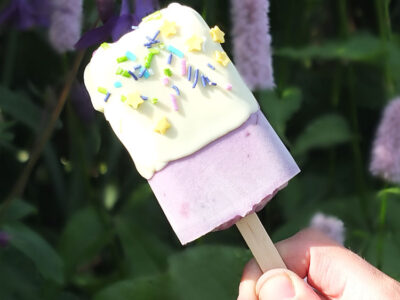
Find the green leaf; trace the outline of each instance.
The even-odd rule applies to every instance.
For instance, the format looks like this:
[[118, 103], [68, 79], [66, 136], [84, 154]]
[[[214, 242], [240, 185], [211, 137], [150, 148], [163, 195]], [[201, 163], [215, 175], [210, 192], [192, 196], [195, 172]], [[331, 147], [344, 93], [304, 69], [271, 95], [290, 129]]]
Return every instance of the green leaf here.
[[0, 109], [5, 113], [32, 129], [37, 130], [40, 123], [42, 113], [40, 108], [36, 105], [25, 95], [13, 92], [5, 88], [0, 86]]
[[117, 282], [101, 290], [95, 295], [94, 300], [142, 300], [177, 299], [173, 294], [169, 278], [165, 275], [158, 275], [151, 277], [146, 277], [134, 279], [130, 279]]
[[94, 257], [111, 238], [111, 232], [107, 231], [94, 207], [88, 207], [78, 211], [77, 213], [71, 216], [60, 238], [59, 249], [60, 253], [64, 260], [66, 273], [70, 276], [75, 270], [78, 265], [87, 262]]
[[48, 280], [53, 281], [59, 284], [63, 284], [63, 263], [57, 253], [48, 242], [35, 232], [31, 230], [27, 227], [20, 223], [17, 223], [13, 225], [7, 225], [3, 227], [5, 232], [7, 232], [10, 236], [10, 244], [32, 260], [37, 269], [44, 278]]
[[124, 264], [130, 276], [146, 275], [150, 275], [161, 271], [166, 268], [167, 262], [167, 256], [171, 253], [171, 249], [154, 235], [149, 232], [149, 228], [136, 223], [127, 221], [123, 219], [118, 219], [116, 223], [117, 233], [120, 239], [125, 256], [124, 259], [125, 260]]
[[302, 96], [301, 92], [298, 88], [292, 87], [284, 90], [280, 99], [276, 93], [277, 92], [270, 91], [266, 91], [261, 94], [260, 105], [262, 109], [265, 113], [269, 121], [279, 136], [283, 139], [285, 143], [289, 143], [285, 135], [286, 127], [287, 123], [294, 114], [300, 109], [302, 101]]
[[320, 45], [312, 45], [301, 48], [283, 48], [275, 50], [276, 55], [293, 59], [298, 60], [321, 59], [340, 59], [350, 61], [362, 61], [364, 62], [373, 60], [384, 54], [386, 50], [385, 46], [379, 38], [368, 34], [359, 34], [348, 38], [347, 40], [341, 41], [330, 41]]
[[11, 202], [10, 206], [8, 208], [3, 220], [3, 223], [7, 223], [20, 220], [32, 214], [36, 214], [37, 212], [37, 208], [32, 205], [31, 204], [20, 199], [16, 199], [15, 201]]
[[326, 148], [338, 145], [339, 144], [347, 142], [351, 139], [351, 133], [346, 120], [342, 116], [334, 114], [324, 115], [310, 122], [302, 133], [297, 139], [293, 148], [293, 155], [299, 155], [304, 154], [309, 151], [316, 148]]
[[199, 246], [188, 249], [181, 253], [171, 257], [169, 272], [173, 284], [180, 299], [202, 300], [207, 299], [216, 299], [220, 300], [236, 298], [241, 275], [244, 266], [251, 256], [248, 250], [233, 247], [223, 246]]

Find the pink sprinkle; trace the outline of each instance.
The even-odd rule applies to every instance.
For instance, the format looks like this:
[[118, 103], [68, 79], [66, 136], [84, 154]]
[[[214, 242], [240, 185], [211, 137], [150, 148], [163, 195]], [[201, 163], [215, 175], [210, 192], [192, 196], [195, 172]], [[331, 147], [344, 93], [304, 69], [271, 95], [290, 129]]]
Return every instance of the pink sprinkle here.
[[162, 80], [163, 85], [165, 85], [165, 86], [169, 84], [169, 80], [168, 77], [164, 77]]
[[232, 84], [228, 83], [225, 88], [227, 89], [225, 90], [231, 91], [232, 89]]
[[170, 94], [171, 99], [174, 110], [177, 111], [179, 110], [179, 106], [178, 105], [177, 100], [174, 94]]
[[184, 76], [186, 75], [186, 71], [187, 67], [186, 65], [186, 61], [187, 60], [183, 59], [181, 61], [181, 75]]

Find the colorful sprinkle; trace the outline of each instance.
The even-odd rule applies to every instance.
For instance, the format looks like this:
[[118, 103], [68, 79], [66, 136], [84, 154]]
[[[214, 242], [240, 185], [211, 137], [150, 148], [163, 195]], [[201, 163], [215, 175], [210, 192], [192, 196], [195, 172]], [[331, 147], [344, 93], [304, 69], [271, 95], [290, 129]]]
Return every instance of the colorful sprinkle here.
[[201, 75], [201, 79], [203, 87], [206, 87], [207, 85], [206, 77], [203, 75]]
[[160, 33], [160, 30], [158, 30], [155, 34], [152, 39], [153, 41], [156, 40], [156, 39]]
[[154, 98], [152, 99], [151, 100], [152, 105], [153, 104], [157, 104], [158, 102], [158, 98]]
[[144, 103], [144, 102], [141, 97], [137, 92], [133, 93], [132, 93], [127, 96], [126, 103], [128, 105], [135, 109], [138, 109], [141, 104]]
[[159, 120], [154, 130], [156, 132], [160, 134], [165, 134], [167, 130], [171, 127], [171, 125], [168, 121], [166, 117], [163, 117], [163, 118]]
[[106, 88], [102, 87], [98, 87], [98, 92], [99, 92], [106, 95], [108, 91], [107, 90]]
[[122, 56], [118, 58], [117, 57], [117, 62], [120, 63], [124, 62], [128, 60], [128, 57], [126, 56]]
[[111, 47], [110, 46], [108, 43], [105, 42], [101, 44], [101, 46], [103, 49], [107, 49]]
[[135, 56], [132, 52], [128, 51], [127, 51], [125, 55], [129, 60], [134, 61], [137, 59], [136, 54]]
[[175, 111], [179, 111], [179, 107], [178, 105], [176, 96], [172, 94], [170, 94], [171, 99], [173, 108]]
[[186, 75], [187, 66], [186, 65], [186, 61], [187, 60], [183, 59], [181, 61], [181, 75], [184, 76]]
[[199, 69], [196, 69], [195, 73], [194, 82], [192, 88], [195, 88], [198, 82], [199, 76]]
[[230, 61], [230, 60], [227, 54], [223, 51], [215, 51], [214, 55], [217, 62], [224, 66], [227, 66]]
[[122, 75], [122, 74], [124, 70], [122, 68], [118, 67], [116, 71], [116, 75]]
[[121, 88], [122, 87], [122, 83], [120, 81], [116, 81], [114, 84], [114, 87], [117, 88]]
[[142, 19], [143, 22], [147, 22], [153, 20], [161, 19], [162, 15], [160, 11], [157, 11], [147, 16]]
[[214, 42], [220, 43], [224, 43], [225, 41], [225, 39], [224, 38], [225, 34], [217, 25], [210, 30], [210, 34]]
[[159, 54], [160, 52], [160, 50], [156, 48], [150, 48], [149, 51], [150, 53], [155, 54]]
[[194, 34], [186, 41], [186, 45], [187, 45], [189, 51], [201, 51], [202, 49], [203, 39], [200, 37]]
[[111, 95], [111, 93], [107, 92], [107, 93], [104, 99], [104, 102], [107, 102], [109, 99]]
[[127, 97], [123, 95], [121, 97], [121, 101], [124, 102], [127, 100]]
[[148, 55], [149, 56], [146, 56], [144, 65], [146, 69], [150, 68], [152, 60], [153, 60], [154, 54], [150, 52]]
[[180, 58], [183, 58], [184, 57], [184, 53], [173, 46], [172, 45], [168, 45], [167, 48], [168, 51], [177, 56]]
[[166, 76], [171, 77], [172, 76], [172, 72], [169, 68], [165, 68], [167, 69], [164, 69], [164, 73]]
[[192, 73], [192, 66], [189, 66], [188, 71], [188, 80], [191, 81]]
[[232, 88], [232, 84], [228, 83], [227, 85], [226, 83], [225, 89], [229, 91], [231, 91], [233, 87]]
[[170, 53], [167, 60], [167, 64], [171, 65], [172, 60], [173, 56], [172, 53]]
[[134, 30], [138, 29], [140, 27], [138, 26], [131, 26], [131, 29]]
[[140, 65], [137, 65], [133, 68], [136, 70], [137, 70], [142, 68], [142, 65], [138, 64]]
[[146, 96], [141, 95], [140, 97], [144, 100], [146, 100], [144, 101], [148, 100], [148, 97]]
[[150, 74], [146, 68], [142, 67], [140, 71], [139, 78], [145, 77], [143, 78], [149, 78], [150, 76]]
[[168, 77], [164, 77], [162, 80], [163, 85], [165, 85], [165, 86], [169, 84], [169, 78]]
[[137, 76], [133, 73], [135, 72], [129, 71], [128, 72], [130, 75], [131, 76], [136, 80], [138, 80]]
[[172, 85], [172, 88], [176, 91], [177, 95], [180, 95], [180, 91], [178, 87], [176, 85]]
[[122, 74], [122, 76], [127, 77], [125, 78], [130, 78], [131, 76], [129, 72], [130, 71], [124, 70]]
[[160, 29], [162, 34], [164, 37], [168, 37], [176, 34], [177, 32], [177, 26], [175, 22], [170, 22], [172, 21], [165, 20], [163, 24]]
[[213, 70], [215, 70], [215, 67], [211, 64], [209, 62], [207, 66]]

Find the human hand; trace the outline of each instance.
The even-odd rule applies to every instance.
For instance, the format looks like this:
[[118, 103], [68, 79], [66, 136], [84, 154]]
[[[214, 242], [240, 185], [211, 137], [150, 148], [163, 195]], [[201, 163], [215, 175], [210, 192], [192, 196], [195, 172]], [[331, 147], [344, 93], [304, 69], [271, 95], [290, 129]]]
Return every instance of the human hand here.
[[[283, 269], [274, 269], [263, 274], [255, 261], [251, 260], [246, 266], [240, 283], [238, 300], [281, 300], [285, 299], [302, 300], [333, 299], [337, 300], [352, 299], [372, 299], [370, 300], [400, 299], [400, 283], [378, 270], [354, 253], [338, 244], [317, 230], [307, 229], [292, 237], [276, 244], [278, 250], [289, 270]], [[301, 278], [307, 278], [308, 284]]]

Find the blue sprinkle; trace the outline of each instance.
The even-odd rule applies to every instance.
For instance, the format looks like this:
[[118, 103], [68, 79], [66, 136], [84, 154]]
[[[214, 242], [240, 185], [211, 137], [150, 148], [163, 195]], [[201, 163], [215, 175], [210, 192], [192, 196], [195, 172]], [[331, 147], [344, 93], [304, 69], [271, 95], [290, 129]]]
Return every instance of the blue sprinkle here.
[[156, 40], [156, 39], [160, 33], [160, 30], [158, 30], [154, 36], [152, 40]]
[[129, 74], [136, 80], [138, 80], [137, 76], [131, 71], [128, 71]]
[[192, 66], [189, 66], [188, 71], [188, 80], [191, 81], [192, 73]]
[[176, 91], [177, 95], [180, 95], [180, 91], [178, 87], [174, 85], [171, 87]]
[[213, 70], [215, 70], [215, 68], [212, 64], [208, 63], [208, 67], [212, 69]]
[[197, 84], [199, 77], [199, 69], [196, 69], [195, 73], [194, 82], [192, 88], [195, 88]]
[[137, 65], [133, 68], [136, 70], [140, 69], [143, 67], [140, 65], [141, 64]]
[[141, 95], [140, 97], [144, 100], [146, 100], [144, 101], [148, 100], [148, 97], [146, 96]]
[[180, 58], [184, 58], [184, 53], [176, 48], [170, 45], [168, 45], [167, 48], [168, 51], [177, 56]]
[[142, 67], [141, 67], [140, 71], [139, 78], [143, 78], [142, 77], [146, 78], [146, 79], [150, 77], [150, 74], [146, 68]]
[[210, 82], [210, 79], [208, 77], [204, 76], [204, 78], [207, 84], [211, 83]]
[[117, 88], [121, 88], [122, 87], [122, 83], [120, 81], [116, 81], [114, 84], [115, 87]]
[[216, 86], [217, 86], [217, 83], [213, 82], [212, 81], [211, 85]]
[[204, 75], [201, 75], [202, 86], [203, 85], [205, 88], [207, 85], [207, 83]]
[[107, 92], [107, 93], [104, 99], [104, 102], [107, 102], [109, 99], [111, 95], [111, 93]]
[[134, 61], [138, 58], [132, 53], [133, 52], [127, 51], [125, 55], [129, 60]]
[[170, 66], [171, 64], [173, 55], [171, 54], [173, 53], [169, 54], [167, 62]]

